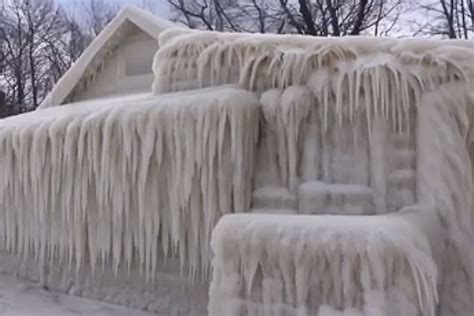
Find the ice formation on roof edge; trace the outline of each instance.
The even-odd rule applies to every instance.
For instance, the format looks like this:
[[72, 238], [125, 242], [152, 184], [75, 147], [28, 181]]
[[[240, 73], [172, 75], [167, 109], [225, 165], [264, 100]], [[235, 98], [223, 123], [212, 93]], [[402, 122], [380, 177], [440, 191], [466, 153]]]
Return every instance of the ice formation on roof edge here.
[[412, 98], [418, 100], [424, 92], [432, 90], [443, 83], [455, 81], [472, 81], [474, 77], [474, 44], [464, 41], [407, 40], [355, 37], [333, 38], [316, 38], [310, 37], [220, 33], [178, 30], [168, 30], [160, 35], [160, 49], [155, 56], [153, 68], [155, 74], [154, 91], [158, 93], [183, 90], [227, 83], [239, 83], [242, 87], [261, 92], [271, 88], [283, 88], [293, 85], [307, 84], [318, 98], [326, 114], [333, 99], [335, 103], [335, 110], [341, 121], [343, 104], [348, 103], [347, 110], [351, 116], [360, 107], [365, 107], [369, 125], [372, 117], [379, 115], [390, 118], [395, 128], [402, 129], [402, 118], [407, 115]]
[[258, 101], [250, 92], [229, 89], [206, 90], [193, 93], [146, 98], [137, 103], [128, 101], [121, 104], [107, 104], [107, 100], [35, 112], [3, 120], [0, 129], [0, 235], [3, 248], [26, 257], [32, 255], [45, 264], [50, 260], [57, 260], [77, 269], [87, 262], [94, 271], [97, 265], [111, 265], [116, 273], [119, 265], [129, 268], [136, 264], [147, 277], [153, 279], [158, 261], [171, 256], [180, 258], [182, 270], [188, 269], [190, 276], [197, 277], [207, 270], [209, 259], [208, 248], [211, 230], [222, 213], [233, 211], [243, 212], [249, 208], [253, 150], [258, 128]]

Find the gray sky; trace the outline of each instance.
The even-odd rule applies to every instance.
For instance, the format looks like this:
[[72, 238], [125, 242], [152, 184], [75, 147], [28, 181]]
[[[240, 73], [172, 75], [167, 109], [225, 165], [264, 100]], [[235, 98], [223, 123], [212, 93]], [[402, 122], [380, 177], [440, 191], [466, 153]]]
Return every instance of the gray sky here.
[[[152, 11], [157, 15], [167, 18], [170, 16], [170, 12], [169, 7], [166, 0], [105, 0], [105, 2], [115, 3], [121, 6], [128, 4], [138, 5]], [[74, 10], [76, 8], [80, 8], [81, 3], [85, 0], [57, 0], [57, 2], [63, 5], [68, 9]]]

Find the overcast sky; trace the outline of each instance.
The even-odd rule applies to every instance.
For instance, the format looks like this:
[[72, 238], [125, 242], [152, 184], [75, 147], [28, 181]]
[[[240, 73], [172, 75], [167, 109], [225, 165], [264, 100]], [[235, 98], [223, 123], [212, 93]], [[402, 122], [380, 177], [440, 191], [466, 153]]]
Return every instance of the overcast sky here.
[[[164, 17], [170, 17], [170, 12], [169, 7], [166, 0], [105, 0], [106, 2], [115, 3], [121, 6], [128, 4], [132, 4], [144, 7], [153, 11], [157, 15]], [[57, 0], [57, 2], [62, 4], [68, 9], [80, 8], [82, 3], [85, 1], [91, 1], [89, 0]]]

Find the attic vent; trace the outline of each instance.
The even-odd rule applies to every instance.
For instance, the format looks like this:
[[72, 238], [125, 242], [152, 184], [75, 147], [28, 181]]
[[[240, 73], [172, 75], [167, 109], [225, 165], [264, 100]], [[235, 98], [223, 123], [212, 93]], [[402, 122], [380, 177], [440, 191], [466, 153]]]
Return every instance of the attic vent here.
[[128, 60], [126, 63], [126, 76], [135, 76], [139, 75], [148, 74], [152, 72], [152, 59], [141, 59], [139, 60]]

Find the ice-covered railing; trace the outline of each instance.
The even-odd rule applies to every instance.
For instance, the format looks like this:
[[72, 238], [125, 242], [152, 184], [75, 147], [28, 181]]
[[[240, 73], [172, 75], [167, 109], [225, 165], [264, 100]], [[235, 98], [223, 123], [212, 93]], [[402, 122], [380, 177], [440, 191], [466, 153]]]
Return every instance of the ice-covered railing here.
[[44, 264], [52, 260], [62, 262], [79, 270], [82, 265], [113, 267], [116, 273], [119, 267], [137, 267], [149, 277], [153, 277], [157, 265], [162, 258], [179, 257], [182, 269], [186, 268], [193, 275], [208, 266], [210, 233], [216, 221], [225, 213], [249, 209], [253, 168], [253, 154], [258, 128], [258, 100], [252, 93], [230, 88], [157, 96], [148, 95], [93, 101], [38, 111], [2, 120], [0, 124], [0, 237], [2, 248], [26, 257], [33, 256]]
[[371, 316], [401, 315], [405, 316], [434, 315], [437, 301], [437, 268], [431, 254], [430, 243], [422, 228], [416, 224], [415, 207], [398, 214], [375, 216], [331, 216], [239, 214], [227, 215], [220, 220], [213, 233], [212, 245], [215, 255], [213, 262], [213, 279], [210, 290], [209, 316], [230, 315], [269, 315], [328, 316], [332, 315]]

